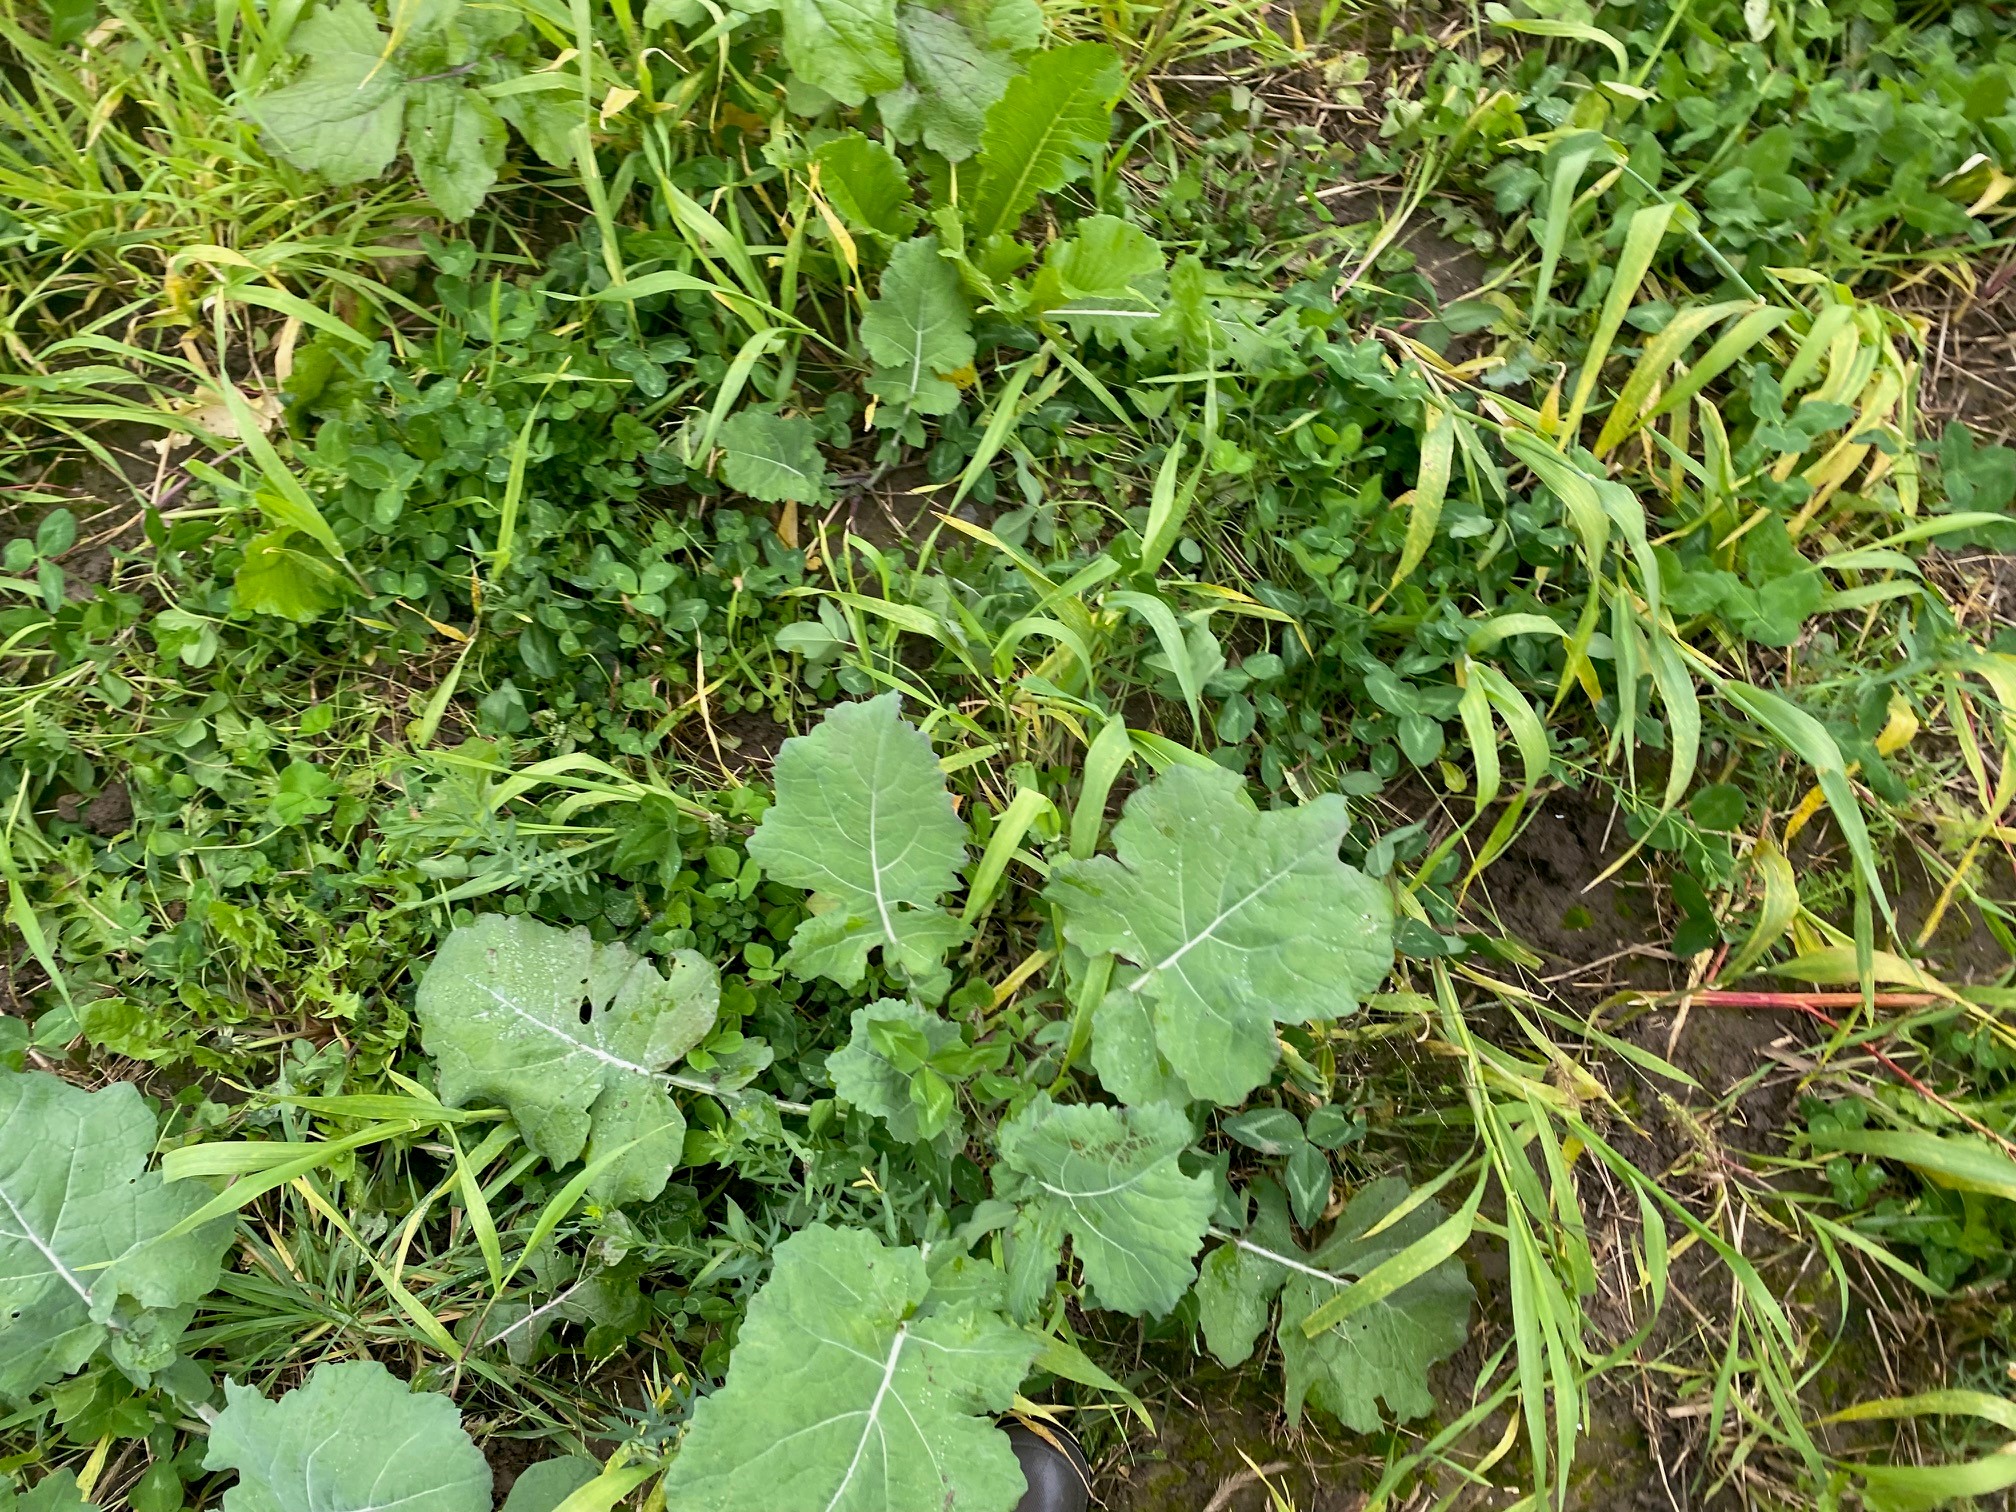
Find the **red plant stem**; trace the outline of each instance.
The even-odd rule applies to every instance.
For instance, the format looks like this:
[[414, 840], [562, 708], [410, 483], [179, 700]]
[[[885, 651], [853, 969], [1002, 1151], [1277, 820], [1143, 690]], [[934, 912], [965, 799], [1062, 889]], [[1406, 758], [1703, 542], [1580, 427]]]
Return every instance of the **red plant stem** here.
[[[1840, 1027], [1838, 1021], [1817, 1007], [1815, 999], [1848, 1005], [1859, 1004], [1862, 1000], [1859, 994], [1834, 993], [1794, 994], [1707, 992], [1695, 995], [1695, 1000], [1711, 1006], [1787, 1008], [1801, 1011], [1834, 1030]], [[1910, 1089], [1970, 1127], [2016, 1159], [2016, 1144], [1950, 1102], [1900, 1065], [1872, 1041], [1862, 1047]], [[1878, 994], [1875, 999], [1880, 1006], [1890, 999], [1893, 1006], [1921, 1005], [1942, 1000], [1928, 994]], [[1894, 1001], [1909, 998], [1909, 1004]]]
[[[1773, 1008], [1804, 1010], [1829, 1006], [1850, 1007], [1864, 1002], [1862, 994], [1846, 992], [1782, 993], [1708, 989], [1695, 991], [1690, 995], [1695, 1002], [1711, 1006]], [[1873, 1005], [1880, 1007], [1909, 1007], [1928, 1006], [1945, 1000], [1934, 994], [1901, 992], [1879, 993], [1873, 995]]]

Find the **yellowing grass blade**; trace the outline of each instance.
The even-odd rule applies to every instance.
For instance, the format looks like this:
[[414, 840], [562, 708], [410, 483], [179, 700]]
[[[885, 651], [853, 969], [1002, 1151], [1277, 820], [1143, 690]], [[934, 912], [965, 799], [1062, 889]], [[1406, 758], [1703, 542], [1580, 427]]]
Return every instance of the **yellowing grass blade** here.
[[1830, 304], [1816, 314], [1780, 379], [1783, 391], [1789, 395], [1809, 382], [1819, 371], [1821, 363], [1835, 339], [1854, 317], [1853, 303]]
[[1523, 783], [1530, 790], [1546, 775], [1551, 759], [1551, 751], [1543, 721], [1523, 694], [1498, 668], [1482, 664], [1472, 664], [1473, 675], [1479, 681], [1490, 704], [1510, 733], [1521, 758]]
[[1800, 902], [1795, 875], [1789, 861], [1774, 841], [1767, 836], [1758, 841], [1752, 856], [1752, 867], [1762, 889], [1762, 898], [1757, 919], [1745, 940], [1722, 974], [1723, 979], [1734, 979], [1743, 975], [1784, 935], [1799, 911]]
[[1674, 809], [1689, 788], [1697, 765], [1701, 739], [1701, 713], [1694, 684], [1664, 627], [1654, 624], [1650, 637], [1649, 660], [1654, 685], [1666, 710], [1671, 758], [1662, 807]]
[[1639, 426], [1654, 390], [1667, 371], [1693, 341], [1723, 320], [1757, 307], [1749, 301], [1730, 301], [1678, 311], [1648, 343], [1611, 407], [1594, 448], [1595, 456], [1604, 456]]
[[1604, 48], [1616, 62], [1619, 81], [1629, 74], [1629, 60], [1623, 43], [1613, 34], [1583, 22], [1546, 18], [1531, 19], [1515, 17], [1504, 6], [1495, 4], [1486, 6], [1486, 13], [1492, 24], [1505, 30], [1529, 35], [1564, 38], [1590, 43]]
[[1610, 148], [1598, 132], [1588, 131], [1575, 134], [1560, 143], [1553, 149], [1545, 218], [1539, 235], [1540, 255], [1529, 324], [1537, 324], [1544, 310], [1568, 227], [1568, 223], [1579, 185], [1592, 160], [1600, 154], [1610, 160]]
[[1562, 502], [1581, 541], [1586, 564], [1593, 575], [1599, 572], [1608, 541], [1610, 522], [1595, 480], [1537, 437], [1512, 430], [1503, 437], [1507, 449], [1530, 468]]
[[1569, 411], [1560, 436], [1564, 445], [1578, 434], [1583, 414], [1599, 380], [1604, 361], [1678, 207], [1674, 202], [1662, 202], [1639, 209], [1631, 218], [1616, 269], [1572, 394]]
[[1421, 562], [1433, 540], [1451, 477], [1455, 423], [1452, 413], [1440, 403], [1427, 405], [1426, 428], [1422, 437], [1420, 466], [1416, 487], [1411, 491], [1409, 520], [1400, 560], [1388, 585], [1388, 593], [1406, 579]]
[[1973, 1134], [1935, 1134], [1928, 1131], [1842, 1129], [1811, 1135], [1815, 1148], [1865, 1155], [1911, 1166], [1939, 1185], [1953, 1190], [1975, 1192], [2016, 1200], [2016, 1159]]
[[1955, 1464], [1931, 1466], [1856, 1465], [1853, 1469], [1863, 1482], [1862, 1503], [1871, 1512], [1926, 1512], [1930, 1509], [1988, 1496], [2016, 1485], [2016, 1443], [1982, 1458]]
[[1981, 1418], [2016, 1433], [2016, 1402], [1984, 1392], [1950, 1388], [1907, 1397], [1882, 1399], [1858, 1404], [1820, 1419], [1821, 1423], [1868, 1421], [1951, 1414], [1963, 1414]]
[[[1773, 974], [1817, 985], [1838, 985], [1856, 982], [1861, 974], [1853, 947], [1832, 946], [1806, 952], [1773, 968]], [[1909, 987], [1956, 1003], [1964, 1001], [1959, 994], [1905, 958], [1888, 951], [1873, 951], [1869, 967], [1875, 981], [1888, 985]]]
[[1875, 864], [1873, 846], [1858, 802], [1848, 780], [1845, 762], [1831, 734], [1817, 720], [1780, 695], [1744, 682], [1730, 681], [1722, 685], [1723, 694], [1790, 751], [1811, 766], [1860, 873], [1894, 932], [1894, 917]]
[[1748, 313], [1712, 344], [1708, 351], [1654, 407], [1646, 419], [1655, 419], [1688, 400], [1742, 357], [1753, 347], [1790, 318], [1791, 311], [1779, 306], [1767, 306]]

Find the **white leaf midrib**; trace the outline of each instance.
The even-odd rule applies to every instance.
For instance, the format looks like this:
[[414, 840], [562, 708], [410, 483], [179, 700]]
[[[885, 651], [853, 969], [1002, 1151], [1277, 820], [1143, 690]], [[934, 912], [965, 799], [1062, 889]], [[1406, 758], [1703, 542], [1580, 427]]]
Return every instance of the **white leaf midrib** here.
[[854, 1481], [870, 1434], [880, 1432], [879, 1417], [884, 1399], [890, 1391], [908, 1333], [908, 1321], [898, 1325], [887, 1357], [883, 1365], [882, 1377], [866, 1411], [862, 1429], [852, 1459], [823, 1512], [833, 1512]]
[[[1188, 938], [1161, 961], [1143, 970], [1126, 988], [1133, 993], [1143, 990], [1153, 977], [1176, 966], [1194, 948], [1214, 938], [1217, 930], [1276, 884], [1296, 874], [1310, 852], [1303, 849], [1237, 900], [1226, 906], [1201, 930]], [[1181, 854], [1178, 861], [1180, 879]]]
[[[11, 1236], [24, 1240], [44, 1258], [53, 1273], [59, 1277], [89, 1306], [92, 1300], [91, 1290], [54, 1249], [54, 1233], [46, 1238], [37, 1232], [13, 1194], [4, 1185], [0, 1185], [0, 1198], [19, 1230], [10, 1231]], [[64, 1178], [64, 1200], [57, 1204], [58, 1215], [64, 1210], [72, 1187], [78, 1148], [73, 1148], [71, 1155], [71, 1172]]]
[[606, 1065], [651, 1078], [657, 1078], [662, 1074], [651, 1068], [627, 1060], [603, 1049], [600, 1045], [568, 1033], [564, 1028], [541, 1019], [498, 990], [488, 982], [479, 980], [478, 984], [513, 1016]]
[[1149, 1164], [1114, 1184], [1099, 1189], [1072, 1189], [1056, 1186], [1040, 1177], [1034, 1178], [1039, 1186], [1048, 1193], [1069, 1201], [1075, 1198], [1093, 1199], [1113, 1196], [1130, 1191], [1138, 1187], [1175, 1157], [1171, 1153], [1154, 1156]]
[[929, 331], [920, 317], [911, 319], [913, 337], [908, 388], [910, 396], [914, 399], [920, 390], [923, 373], [923, 353], [926, 337]]
[[68, 1266], [53, 1247], [53, 1238], [46, 1239], [35, 1231], [30, 1221], [9, 1191], [0, 1185], [0, 1200], [19, 1228], [10, 1232], [12, 1237], [23, 1239], [42, 1255], [54, 1274], [60, 1277], [88, 1306], [92, 1299], [90, 1290]]

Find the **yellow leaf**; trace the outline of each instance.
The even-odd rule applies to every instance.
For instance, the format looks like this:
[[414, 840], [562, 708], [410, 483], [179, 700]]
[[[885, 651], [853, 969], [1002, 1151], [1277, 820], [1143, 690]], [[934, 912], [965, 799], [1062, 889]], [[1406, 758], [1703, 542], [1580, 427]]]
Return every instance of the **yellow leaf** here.
[[606, 127], [611, 119], [622, 111], [639, 96], [639, 91], [635, 89], [611, 85], [598, 111], [600, 124]]

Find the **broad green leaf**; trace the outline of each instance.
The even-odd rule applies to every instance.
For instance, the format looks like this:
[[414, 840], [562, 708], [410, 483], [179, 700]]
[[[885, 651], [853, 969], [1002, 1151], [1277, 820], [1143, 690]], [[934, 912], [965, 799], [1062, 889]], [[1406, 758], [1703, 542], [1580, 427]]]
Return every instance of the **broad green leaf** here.
[[685, 1121], [669, 1096], [663, 1072], [712, 1030], [720, 991], [714, 967], [692, 951], [675, 952], [668, 977], [620, 943], [596, 945], [586, 929], [562, 930], [523, 916], [492, 915], [452, 932], [426, 970], [415, 996], [424, 1046], [440, 1067], [442, 1100], [451, 1106], [500, 1103], [509, 1109], [528, 1145], [556, 1166], [640, 1140], [598, 1176], [590, 1190], [610, 1205], [641, 1201], [657, 1196], [680, 1157]]
[[785, 417], [765, 408], [747, 408], [736, 413], [720, 427], [718, 439], [722, 449], [721, 476], [732, 489], [765, 502], [819, 502], [827, 496], [827, 479], [824, 460], [817, 446], [813, 423], [803, 416]]
[[1133, 224], [1113, 216], [1097, 215], [1080, 220], [1073, 237], [1052, 242], [1033, 286], [1035, 308], [1046, 316], [1067, 321], [1076, 333], [1120, 331], [1129, 325], [1157, 318], [1165, 268], [1161, 245]]
[[945, 0], [940, 5], [899, 4], [897, 26], [906, 67], [906, 83], [876, 101], [883, 119], [898, 142], [919, 142], [956, 163], [979, 149], [987, 110], [997, 102], [1019, 70], [1014, 58], [1040, 44], [1043, 34], [1042, 10], [1035, 0]]
[[1343, 798], [1328, 794], [1296, 809], [1257, 813], [1246, 803], [1241, 778], [1220, 768], [1175, 767], [1130, 797], [1112, 835], [1118, 856], [1058, 862], [1045, 895], [1061, 909], [1066, 938], [1089, 953], [1112, 952], [1140, 969], [1118, 973], [1115, 981], [1150, 998], [1159, 1050], [1197, 1098], [1234, 1105], [1267, 1079], [1278, 1055], [1273, 1025], [1344, 1016], [1382, 982], [1392, 963], [1392, 912], [1386, 890], [1337, 858], [1348, 818]]
[[860, 106], [869, 95], [894, 90], [904, 83], [904, 62], [896, 21], [896, 0], [782, 0], [783, 48], [786, 61], [799, 78], [848, 105]]
[[1091, 1063], [1106, 1091], [1131, 1106], [1161, 1103], [1182, 1107], [1190, 1101], [1190, 1092], [1156, 1048], [1153, 1017], [1143, 996], [1114, 985], [1105, 992], [1093, 1014]]
[[233, 596], [236, 607], [243, 611], [286, 618], [303, 624], [315, 620], [341, 601], [343, 581], [333, 566], [322, 558], [288, 545], [295, 532], [281, 529], [254, 537], [245, 544], [241, 563], [233, 577]]
[[1191, 1143], [1190, 1123], [1182, 1112], [1161, 1105], [1122, 1110], [1103, 1105], [1061, 1106], [1042, 1095], [998, 1128], [1001, 1162], [1012, 1175], [996, 1174], [1001, 1196], [1024, 1204], [1015, 1229], [1017, 1242], [1033, 1248], [1035, 1271], [1054, 1270], [1060, 1240], [1068, 1234], [1085, 1279], [1102, 1306], [1135, 1315], [1168, 1313], [1196, 1277], [1191, 1260], [1201, 1245], [1216, 1200], [1208, 1177], [1184, 1175], [1178, 1159]]
[[43, 7], [49, 20], [48, 41], [52, 47], [64, 48], [86, 35], [98, 19], [100, 9], [99, 0], [43, 0]]
[[1209, 1351], [1227, 1367], [1236, 1367], [1249, 1359], [1272, 1317], [1272, 1299], [1279, 1289], [1284, 1271], [1271, 1260], [1249, 1252], [1236, 1243], [1224, 1243], [1213, 1249], [1198, 1266], [1198, 1278], [1194, 1287], [1200, 1325]]
[[1259, 1187], [1256, 1220], [1246, 1234], [1215, 1249], [1203, 1262], [1195, 1292], [1207, 1344], [1223, 1364], [1236, 1367], [1250, 1357], [1277, 1294], [1281, 1300], [1281, 1324], [1277, 1336], [1284, 1360], [1287, 1413], [1295, 1423], [1305, 1402], [1312, 1402], [1358, 1433], [1379, 1431], [1379, 1400], [1401, 1420], [1429, 1413], [1435, 1404], [1427, 1386], [1427, 1369], [1459, 1348], [1467, 1336], [1471, 1289], [1459, 1261], [1450, 1258], [1311, 1339], [1301, 1324], [1326, 1303], [1348, 1293], [1350, 1282], [1441, 1224], [1446, 1216], [1433, 1201], [1422, 1202], [1388, 1227], [1367, 1238], [1369, 1230], [1409, 1196], [1406, 1182], [1387, 1177], [1364, 1189], [1347, 1204], [1330, 1238], [1312, 1256], [1294, 1242], [1282, 1193], [1270, 1183]]
[[1284, 1157], [1308, 1144], [1300, 1119], [1289, 1109], [1272, 1106], [1262, 1106], [1222, 1119], [1219, 1132], [1268, 1157]]
[[913, 1073], [895, 1066], [873, 1043], [873, 1025], [906, 1027], [921, 1041], [925, 1058], [961, 1040], [959, 1027], [907, 1000], [883, 999], [852, 1012], [850, 1041], [827, 1059], [827, 1069], [839, 1098], [882, 1119], [896, 1139], [914, 1143], [932, 1140], [949, 1125], [929, 1117], [913, 1095]]
[[888, 147], [852, 130], [821, 144], [812, 157], [820, 173], [819, 187], [843, 221], [856, 230], [868, 230], [891, 241], [908, 236], [919, 220], [902, 166]]
[[885, 963], [899, 969], [928, 1000], [941, 997], [950, 977], [942, 965], [944, 954], [968, 934], [957, 918], [937, 906], [966, 860], [966, 827], [955, 811], [928, 738], [901, 717], [896, 693], [835, 707], [811, 734], [784, 741], [775, 766], [775, 800], [749, 841], [749, 852], [772, 880], [814, 891], [814, 912], [794, 931], [787, 963], [800, 976], [823, 975], [851, 988], [865, 976], [870, 949], [881, 947]]
[[223, 1495], [226, 1512], [491, 1512], [491, 1474], [486, 1460], [463, 1429], [455, 1403], [443, 1394], [412, 1391], [381, 1364], [367, 1360], [317, 1364], [304, 1384], [271, 1401], [252, 1387], [226, 1382], [226, 1406], [212, 1424], [204, 1465], [210, 1471], [237, 1470], [239, 1481]]
[[84, 1366], [102, 1346], [121, 1368], [141, 1376], [167, 1367], [195, 1302], [214, 1287], [232, 1224], [224, 1219], [165, 1242], [157, 1238], [203, 1206], [209, 1191], [167, 1184], [145, 1165], [156, 1138], [156, 1117], [133, 1086], [120, 1082], [92, 1094], [46, 1072], [0, 1070], [0, 1398], [21, 1397]]
[[972, 194], [962, 205], [975, 242], [1012, 231], [1041, 194], [1051, 192], [1089, 171], [1110, 136], [1112, 107], [1124, 84], [1119, 58], [1106, 44], [1079, 43], [1038, 53], [987, 113], [976, 164], [977, 175]]
[[[549, 167], [566, 168], [576, 163], [572, 133], [582, 124], [583, 115], [578, 94], [571, 88], [560, 90], [549, 89], [497, 96], [489, 100], [499, 116], [517, 131]], [[523, 75], [529, 80], [555, 76]]]
[[517, 1476], [502, 1506], [502, 1512], [553, 1512], [575, 1491], [597, 1479], [603, 1467], [595, 1461], [581, 1456], [562, 1456], [531, 1465]]
[[96, 1505], [83, 1498], [75, 1471], [63, 1470], [47, 1473], [31, 1488], [16, 1496], [0, 1481], [0, 1512], [100, 1512]]
[[1201, 1264], [1194, 1292], [1207, 1347], [1229, 1369], [1249, 1360], [1272, 1315], [1273, 1303], [1291, 1270], [1278, 1258], [1298, 1256], [1281, 1189], [1268, 1182], [1257, 1187], [1257, 1214], [1253, 1226], [1243, 1237], [1225, 1242], [1210, 1252]]
[[868, 1232], [813, 1225], [779, 1244], [771, 1277], [756, 1295], [738, 1334], [725, 1386], [701, 1400], [664, 1484], [664, 1504], [681, 1512], [914, 1512], [926, 1508], [956, 1508], [960, 1512], [1012, 1512], [1025, 1487], [1009, 1440], [986, 1417], [1009, 1407], [1039, 1341], [990, 1311], [951, 1302], [935, 1307], [923, 1255], [914, 1248], [889, 1249]]
[[1282, 1325], [1278, 1336], [1284, 1360], [1286, 1409], [1291, 1423], [1298, 1421], [1305, 1400], [1325, 1410], [1355, 1432], [1370, 1433], [1381, 1428], [1379, 1400], [1400, 1420], [1424, 1416], [1436, 1405], [1427, 1385], [1428, 1368], [1459, 1349], [1467, 1337], [1472, 1289], [1459, 1259], [1448, 1259], [1416, 1280], [1355, 1312], [1312, 1340], [1299, 1325], [1338, 1292], [1338, 1284], [1308, 1273], [1312, 1270], [1340, 1277], [1360, 1276], [1442, 1223], [1448, 1215], [1434, 1202], [1423, 1202], [1373, 1236], [1366, 1233], [1409, 1195], [1406, 1181], [1389, 1177], [1370, 1184], [1350, 1200], [1327, 1241], [1308, 1257], [1308, 1269], [1290, 1269], [1282, 1291]]
[[369, 7], [360, 0], [340, 0], [334, 5], [320, 5], [293, 30], [288, 46], [307, 63], [293, 84], [251, 101], [245, 108], [282, 158], [335, 184], [351, 184], [382, 175], [397, 155], [407, 92], [405, 77], [392, 64], [381, 64], [388, 42]]
[[493, 106], [479, 94], [451, 83], [436, 82], [414, 86], [406, 114], [407, 146], [416, 175], [429, 200], [451, 221], [464, 221], [472, 215], [494, 183], [505, 156], [508, 135], [503, 121]]
[[940, 255], [938, 239], [928, 235], [897, 246], [881, 279], [880, 291], [860, 322], [861, 339], [878, 368], [865, 387], [883, 401], [922, 415], [944, 415], [959, 407], [960, 390], [943, 376], [970, 365], [976, 355], [968, 306], [955, 267]]

